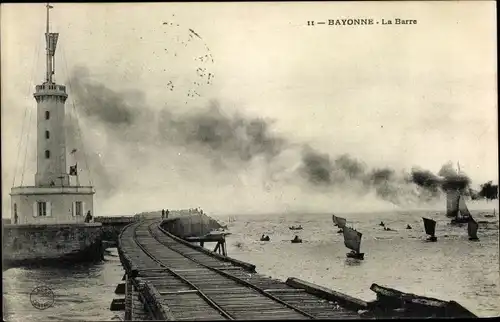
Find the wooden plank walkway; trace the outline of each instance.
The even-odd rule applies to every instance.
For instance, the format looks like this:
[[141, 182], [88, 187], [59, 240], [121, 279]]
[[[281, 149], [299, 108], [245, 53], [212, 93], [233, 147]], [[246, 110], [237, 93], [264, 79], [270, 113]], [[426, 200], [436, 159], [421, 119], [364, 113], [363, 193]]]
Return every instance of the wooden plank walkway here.
[[[258, 275], [254, 270], [254, 266], [214, 254], [208, 251], [201, 251], [160, 228], [161, 221], [156, 219], [132, 223], [123, 230], [119, 237], [119, 250], [120, 258], [132, 284], [139, 294], [128, 299], [127, 304], [133, 308], [134, 314], [128, 314], [132, 318], [148, 319], [161, 320], [252, 320], [270, 319], [274, 320], [291, 319], [362, 319], [355, 308], [347, 308], [335, 302], [310, 293], [305, 289], [291, 286], [281, 281]], [[141, 303], [137, 304], [137, 298]]]

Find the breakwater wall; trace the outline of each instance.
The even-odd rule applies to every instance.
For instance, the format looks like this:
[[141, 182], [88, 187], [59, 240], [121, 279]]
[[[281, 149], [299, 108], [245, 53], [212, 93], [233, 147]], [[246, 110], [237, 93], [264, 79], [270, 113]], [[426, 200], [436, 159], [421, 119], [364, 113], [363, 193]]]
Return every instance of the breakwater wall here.
[[208, 216], [204, 214], [193, 214], [180, 217], [169, 218], [163, 221], [161, 225], [162, 228], [174, 235], [181, 238], [192, 237], [196, 237], [203, 236], [211, 232], [211, 231], [220, 229], [222, 226], [217, 220], [213, 219]]
[[102, 259], [103, 250], [102, 247], [102, 225], [99, 223], [85, 223], [81, 224], [44, 224], [22, 225], [3, 225], [3, 235], [2, 233], [4, 265], [11, 266], [35, 263], [68, 261], [72, 262], [77, 261], [98, 260]]
[[[202, 236], [221, 227], [217, 221], [204, 214], [199, 210], [193, 208], [191, 209], [169, 210], [168, 219], [166, 224], [170, 231], [182, 238], [196, 236]], [[94, 222], [102, 223], [102, 239], [108, 242], [107, 245], [112, 246], [116, 245], [118, 237], [123, 228], [129, 224], [138, 220], [153, 219], [161, 219], [162, 215], [162, 210], [151, 211], [139, 213], [133, 216], [107, 216], [95, 217]]]

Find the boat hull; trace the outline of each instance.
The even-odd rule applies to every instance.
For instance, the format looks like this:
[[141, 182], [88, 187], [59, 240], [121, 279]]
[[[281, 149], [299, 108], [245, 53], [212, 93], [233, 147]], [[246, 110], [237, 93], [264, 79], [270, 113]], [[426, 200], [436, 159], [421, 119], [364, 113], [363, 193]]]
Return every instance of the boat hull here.
[[431, 242], [437, 242], [437, 237], [433, 236], [429, 237], [426, 239], [426, 241]]
[[364, 260], [364, 253], [354, 253], [350, 252], [346, 254], [347, 258], [351, 258], [360, 260]]
[[302, 243], [302, 240], [291, 240], [291, 243]]

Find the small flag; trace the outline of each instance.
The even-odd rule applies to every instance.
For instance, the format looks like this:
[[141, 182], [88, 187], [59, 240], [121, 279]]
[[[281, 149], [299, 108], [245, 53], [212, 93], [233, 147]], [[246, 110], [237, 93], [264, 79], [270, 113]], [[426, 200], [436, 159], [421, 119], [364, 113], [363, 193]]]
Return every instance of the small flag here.
[[71, 150], [73, 151], [70, 152], [70, 154], [73, 154], [77, 152], [77, 149], [75, 148]]
[[73, 165], [75, 166], [70, 166], [69, 175], [73, 176], [77, 176], [77, 164]]
[[48, 4], [47, 3], [47, 8], [50, 9], [54, 8], [54, 7]]

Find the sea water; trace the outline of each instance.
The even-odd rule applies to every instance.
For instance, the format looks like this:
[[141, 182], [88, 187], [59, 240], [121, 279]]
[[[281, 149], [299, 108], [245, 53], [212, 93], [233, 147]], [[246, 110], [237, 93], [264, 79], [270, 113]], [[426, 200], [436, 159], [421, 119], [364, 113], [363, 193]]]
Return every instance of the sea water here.
[[[351, 251], [345, 247], [342, 234], [337, 233], [339, 228], [333, 226], [332, 214], [297, 214], [258, 216], [235, 216], [235, 221], [227, 225], [232, 234], [227, 238], [229, 256], [255, 264], [259, 273], [285, 280], [289, 277], [295, 277], [314, 283], [366, 300], [375, 300], [376, 294], [369, 289], [373, 283], [420, 295], [446, 300], [455, 300], [481, 317], [500, 316], [499, 217], [487, 217], [485, 212], [471, 212], [479, 223], [478, 242], [468, 241], [467, 225], [457, 226], [449, 225], [450, 219], [434, 212], [395, 212], [374, 214], [356, 213], [341, 215], [347, 219], [347, 224], [362, 233], [361, 252], [365, 253], [364, 260], [346, 259], [346, 253]], [[437, 243], [426, 242], [422, 215], [437, 221], [436, 229]], [[297, 234], [304, 243], [293, 244], [289, 241]], [[379, 225], [382, 220], [393, 231], [386, 231]], [[269, 235], [270, 242], [259, 241], [262, 234]], [[302, 226], [304, 230], [290, 230], [289, 226]], [[408, 223], [413, 229], [406, 230]]]

